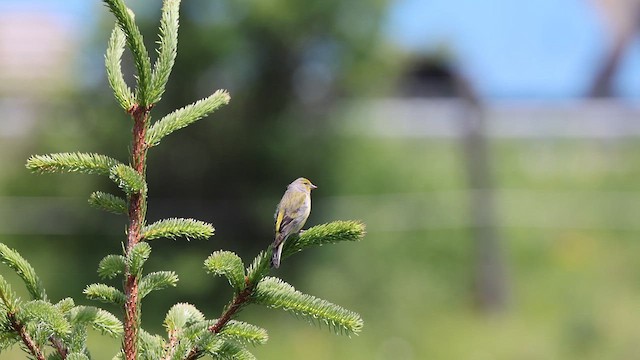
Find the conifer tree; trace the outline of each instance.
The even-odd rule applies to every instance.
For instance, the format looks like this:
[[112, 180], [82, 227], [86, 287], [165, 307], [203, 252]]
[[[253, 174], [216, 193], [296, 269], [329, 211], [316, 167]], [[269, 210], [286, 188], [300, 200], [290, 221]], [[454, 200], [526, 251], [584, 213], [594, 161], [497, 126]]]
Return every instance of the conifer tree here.
[[[158, 239], [207, 239], [215, 233], [212, 224], [194, 219], [168, 218], [150, 224], [146, 222], [147, 198], [146, 163], [148, 151], [160, 144], [163, 138], [205, 117], [230, 101], [229, 93], [221, 90], [152, 122], [150, 114], [155, 104], [161, 100], [176, 57], [180, 0], [164, 0], [159, 30], [158, 55], [153, 66], [133, 14], [121, 0], [103, 0], [116, 20], [107, 48], [105, 59], [108, 80], [118, 103], [132, 120], [131, 158], [124, 162], [102, 154], [73, 152], [31, 156], [26, 163], [27, 168], [38, 173], [70, 172], [108, 176], [123, 192], [119, 195], [96, 191], [89, 196], [89, 204], [99, 209], [128, 217], [126, 237], [123, 241], [123, 253], [106, 255], [98, 265], [98, 275], [102, 280], [121, 279], [122, 289], [102, 283], [88, 284], [83, 293], [90, 299], [117, 305], [123, 310], [120, 317], [99, 307], [76, 305], [71, 297], [56, 301], [49, 298], [34, 268], [16, 251], [0, 243], [0, 260], [20, 276], [31, 299], [19, 299], [5, 279], [0, 276], [0, 351], [18, 343], [31, 358], [80, 360], [92, 358], [86, 343], [88, 329], [93, 328], [105, 335], [121, 339], [122, 347], [113, 359], [197, 359], [207, 355], [215, 359], [254, 359], [247, 346], [263, 344], [267, 341], [266, 329], [234, 319], [247, 305], [256, 304], [284, 310], [317, 324], [324, 324], [337, 333], [346, 335], [357, 334], [364, 324], [358, 314], [316, 297], [302, 293], [281, 279], [269, 276], [272, 248], [268, 246], [247, 266], [234, 252], [218, 250], [204, 260], [205, 272], [226, 278], [233, 289], [233, 296], [218, 318], [209, 320], [194, 306], [188, 303], [177, 303], [168, 310], [164, 320], [166, 336], [153, 335], [144, 330], [141, 323], [141, 303], [150, 292], [176, 286], [179, 278], [174, 271], [144, 272], [144, 265], [151, 255], [151, 241]], [[310, 246], [360, 240], [364, 235], [364, 225], [354, 221], [335, 221], [313, 227], [298, 235], [292, 235], [285, 244], [282, 255], [284, 259]], [[120, 61], [126, 48], [131, 52], [136, 72], [136, 83], [133, 89], [125, 82]], [[268, 244], [272, 239], [263, 239]]]

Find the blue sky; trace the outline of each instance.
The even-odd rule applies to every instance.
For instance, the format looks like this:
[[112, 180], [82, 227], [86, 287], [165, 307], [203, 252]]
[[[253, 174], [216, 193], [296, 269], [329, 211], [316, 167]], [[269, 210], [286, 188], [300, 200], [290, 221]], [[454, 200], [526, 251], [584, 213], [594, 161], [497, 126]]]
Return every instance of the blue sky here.
[[[521, 98], [554, 99], [581, 97], [587, 90], [610, 41], [603, 22], [590, 0], [537, 0], [533, 1], [499, 0], [399, 0], [392, 9], [387, 26], [387, 32], [392, 40], [410, 51], [427, 52], [443, 44], [447, 46], [457, 60], [458, 65], [483, 95], [493, 98]], [[637, 40], [629, 50], [616, 80], [616, 90], [620, 96], [636, 98], [640, 95], [640, 48]]]
[[[406, 0], [396, 0], [392, 5], [385, 28], [389, 39], [407, 51], [423, 53], [444, 45], [451, 51], [459, 67], [468, 77], [479, 92], [487, 98], [504, 99], [563, 99], [580, 97], [586, 92], [603, 54], [610, 43], [603, 24], [591, 2], [586, 0]], [[47, 8], [69, 18], [71, 26], [84, 26], [91, 23], [102, 6], [101, 1], [77, 0], [0, 0], [0, 12], [17, 7]], [[630, 98], [640, 98], [640, 41], [635, 41], [624, 60], [615, 85], [620, 96]]]

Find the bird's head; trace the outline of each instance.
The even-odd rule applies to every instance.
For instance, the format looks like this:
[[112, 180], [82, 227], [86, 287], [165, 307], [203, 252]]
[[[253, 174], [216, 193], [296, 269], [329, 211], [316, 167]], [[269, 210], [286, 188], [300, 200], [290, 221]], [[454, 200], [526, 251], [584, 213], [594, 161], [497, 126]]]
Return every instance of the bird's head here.
[[318, 187], [311, 183], [311, 181], [303, 177], [300, 177], [293, 182], [288, 186], [292, 186], [306, 191], [310, 191], [317, 188]]

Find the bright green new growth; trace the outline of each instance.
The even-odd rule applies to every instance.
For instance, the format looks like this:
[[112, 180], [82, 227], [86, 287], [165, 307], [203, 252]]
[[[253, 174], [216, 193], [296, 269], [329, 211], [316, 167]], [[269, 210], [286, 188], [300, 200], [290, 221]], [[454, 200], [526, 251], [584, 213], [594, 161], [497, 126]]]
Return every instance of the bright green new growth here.
[[146, 192], [147, 185], [143, 177], [136, 170], [129, 166], [123, 164], [119, 164], [111, 167], [109, 174], [110, 179], [128, 195], [130, 195], [139, 192]]
[[151, 146], [155, 146], [159, 144], [162, 138], [176, 131], [189, 125], [206, 116], [220, 107], [227, 104], [230, 100], [229, 94], [224, 90], [219, 90], [210, 96], [173, 112], [153, 124], [147, 133], [146, 138], [146, 142]]
[[27, 168], [33, 171], [41, 173], [68, 172], [75, 172], [88, 174], [109, 175], [112, 167], [121, 164], [116, 160], [104, 155], [89, 153], [56, 153], [47, 155], [36, 155], [29, 158], [26, 165]]
[[142, 273], [142, 269], [144, 264], [150, 256], [151, 252], [151, 248], [149, 244], [144, 242], [140, 242], [133, 247], [130, 251], [126, 259], [125, 270], [128, 265], [129, 273], [138, 275]]
[[114, 337], [121, 336], [123, 329], [122, 323], [112, 314], [104, 310], [90, 306], [77, 306], [70, 310], [68, 316], [70, 318], [70, 322], [74, 325], [89, 325], [102, 333]]
[[[134, 21], [133, 13], [127, 8], [122, 0], [104, 0], [104, 2], [116, 18], [117, 24], [125, 35], [125, 41], [133, 56], [137, 74], [137, 83], [136, 98], [139, 105], [145, 107], [152, 104], [150, 97], [151, 64], [149, 56], [145, 46], [143, 38], [137, 26]], [[112, 65], [110, 62], [107, 66]]]
[[160, 271], [147, 274], [141, 279], [139, 287], [139, 294], [140, 298], [144, 297], [152, 291], [160, 290], [169, 287], [176, 287], [178, 280], [178, 276], [172, 271]]
[[223, 329], [220, 334], [224, 337], [236, 340], [237, 342], [249, 345], [260, 345], [265, 344], [268, 340], [268, 335], [266, 330], [257, 326], [247, 323], [239, 321], [231, 320]]
[[235, 290], [241, 290], [244, 288], [245, 282], [244, 266], [240, 257], [234, 253], [229, 251], [216, 251], [207, 258], [204, 263], [205, 267], [209, 273], [216, 275], [224, 275]]
[[111, 254], [112, 255], [108, 255], [100, 261], [98, 268], [98, 274], [101, 279], [112, 279], [119, 275], [124, 274], [126, 269], [126, 259], [124, 256]]
[[109, 42], [105, 57], [105, 64], [109, 83], [114, 92], [117, 101], [125, 111], [129, 111], [135, 102], [134, 96], [131, 90], [124, 80], [121, 67], [121, 60], [125, 49], [126, 41], [125, 35], [121, 28], [116, 25], [112, 32]]
[[[106, 255], [98, 264], [98, 276], [107, 282], [119, 278], [122, 289], [106, 284], [98, 283], [87, 285], [83, 292], [86, 298], [120, 306], [126, 315], [121, 319], [105, 310], [91, 306], [77, 306], [71, 297], [53, 303], [49, 301], [42, 283], [32, 266], [16, 251], [0, 243], [0, 261], [16, 272], [25, 284], [32, 299], [19, 299], [4, 278], [0, 275], [0, 351], [19, 343], [32, 359], [84, 360], [92, 358], [87, 346], [88, 331], [94, 329], [105, 335], [118, 338], [123, 345], [113, 359], [193, 360], [208, 355], [215, 359], [256, 359], [246, 347], [265, 344], [268, 339], [267, 331], [260, 327], [233, 319], [249, 304], [259, 304], [284, 310], [318, 324], [325, 324], [336, 333], [349, 335], [358, 333], [363, 325], [359, 315], [322, 299], [301, 293], [282, 280], [268, 276], [271, 269], [271, 237], [261, 240], [266, 246], [247, 267], [240, 257], [233, 252], [220, 250], [212, 253], [204, 262], [205, 271], [216, 276], [224, 276], [233, 288], [233, 297], [217, 319], [208, 319], [193, 305], [181, 302], [171, 307], [164, 318], [166, 337], [150, 334], [141, 327], [141, 303], [150, 292], [177, 286], [179, 276], [173, 271], [157, 271], [145, 274], [144, 267], [151, 254], [150, 240], [165, 238], [207, 239], [214, 235], [214, 227], [209, 223], [193, 219], [169, 218], [147, 224], [146, 216], [147, 202], [146, 159], [148, 150], [159, 144], [163, 138], [205, 117], [229, 102], [231, 96], [224, 90], [217, 90], [212, 95], [172, 112], [151, 124], [150, 112], [161, 98], [176, 58], [180, 0], [164, 0], [160, 24], [157, 58], [153, 66], [133, 14], [121, 0], [103, 0], [116, 19], [116, 25], [111, 34], [105, 56], [107, 77], [117, 102], [131, 117], [134, 123], [130, 162], [126, 163], [101, 154], [73, 152], [31, 156], [25, 167], [37, 173], [69, 172], [101, 175], [109, 178], [123, 191], [119, 196], [99, 191], [92, 192], [88, 200], [89, 204], [98, 209], [127, 216], [129, 221], [121, 254]], [[284, 245], [283, 259], [311, 246], [361, 240], [365, 233], [364, 224], [352, 221], [336, 221], [312, 227], [299, 235], [292, 235]], [[136, 70], [136, 87], [132, 90], [125, 82], [121, 64], [125, 47], [131, 52]]]
[[13, 291], [11, 287], [1, 275], [0, 278], [0, 309], [4, 312], [10, 313], [14, 313], [18, 304], [18, 299], [16, 295]]
[[41, 281], [33, 268], [20, 254], [0, 242], [0, 261], [12, 269], [21, 277], [33, 299], [38, 300], [47, 300], [47, 296]]
[[124, 293], [114, 287], [103, 284], [92, 284], [87, 286], [83, 292], [89, 299], [101, 301], [102, 302], [120, 305], [123, 305], [126, 300], [126, 297]]
[[308, 295], [299, 292], [292, 286], [279, 279], [271, 277], [265, 277], [259, 283], [254, 294], [254, 299], [255, 303], [275, 308], [279, 308], [291, 312], [296, 315], [302, 316], [314, 323], [327, 325], [337, 333], [352, 334], [357, 334], [362, 329], [363, 321], [358, 314], [324, 300]]
[[151, 240], [159, 238], [164, 238], [175, 239], [180, 237], [184, 237], [188, 239], [206, 239], [213, 236], [214, 230], [212, 225], [204, 222], [191, 219], [173, 218], [161, 220], [154, 223], [143, 228], [142, 236], [144, 240]]
[[126, 200], [123, 199], [114, 195], [98, 191], [91, 194], [88, 200], [89, 204], [98, 209], [99, 209], [116, 214], [122, 215], [126, 215], [128, 210]]
[[185, 326], [204, 321], [205, 317], [194, 305], [183, 303], [178, 303], [171, 308], [167, 313], [163, 324], [169, 333], [172, 333], [178, 331], [183, 331]]
[[174, 63], [177, 53], [177, 40], [179, 21], [178, 22], [180, 1], [178, 0], [168, 0], [163, 2], [162, 16], [160, 24], [160, 34], [158, 56], [152, 74], [152, 79], [150, 99], [150, 103], [156, 103], [160, 100], [163, 93]]

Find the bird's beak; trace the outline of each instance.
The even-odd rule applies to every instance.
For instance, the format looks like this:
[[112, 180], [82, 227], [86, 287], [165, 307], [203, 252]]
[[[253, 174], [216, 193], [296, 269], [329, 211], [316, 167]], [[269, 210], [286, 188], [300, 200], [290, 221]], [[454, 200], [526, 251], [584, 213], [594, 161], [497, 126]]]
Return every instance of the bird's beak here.
[[313, 189], [317, 189], [318, 187], [316, 185], [312, 184], [310, 184], [310, 188]]

